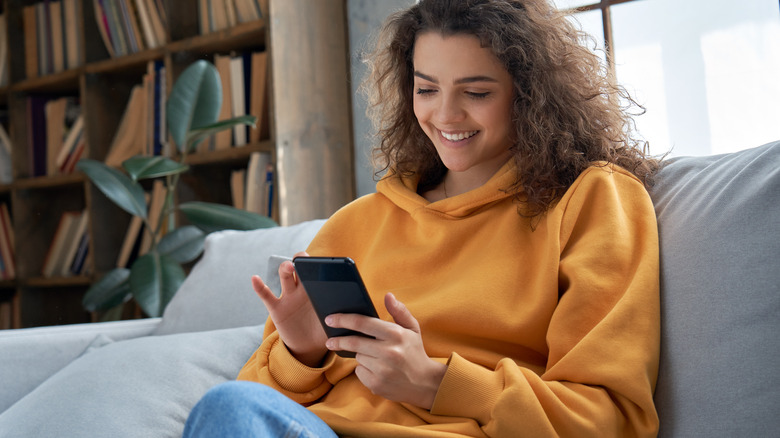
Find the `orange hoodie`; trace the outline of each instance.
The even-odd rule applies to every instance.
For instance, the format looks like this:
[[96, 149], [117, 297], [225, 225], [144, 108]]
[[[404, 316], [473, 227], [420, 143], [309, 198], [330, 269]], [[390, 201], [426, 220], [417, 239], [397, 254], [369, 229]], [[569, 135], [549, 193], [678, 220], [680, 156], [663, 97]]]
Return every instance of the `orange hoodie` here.
[[420, 322], [427, 355], [449, 365], [431, 411], [375, 396], [354, 375], [355, 361], [329, 354], [322, 368], [309, 368], [294, 359], [278, 337], [270, 320], [266, 325], [264, 342], [242, 370], [238, 378], [268, 384], [312, 410], [342, 436], [391, 437], [427, 437], [480, 436], [498, 437], [545, 436], [600, 437], [656, 436], [658, 421], [652, 398], [659, 355], [659, 267], [657, 230], [653, 206], [641, 182], [624, 170], [613, 166], [588, 168], [557, 203], [531, 228], [504, 189], [512, 182], [515, 170], [511, 162], [503, 166], [483, 187], [432, 204], [416, 193], [416, 180], [387, 177], [378, 183], [378, 193], [365, 196], [344, 207], [328, 220], [307, 250], [311, 255], [352, 257], [355, 261], [382, 319], [393, 321], [382, 304], [384, 294], [392, 291]]

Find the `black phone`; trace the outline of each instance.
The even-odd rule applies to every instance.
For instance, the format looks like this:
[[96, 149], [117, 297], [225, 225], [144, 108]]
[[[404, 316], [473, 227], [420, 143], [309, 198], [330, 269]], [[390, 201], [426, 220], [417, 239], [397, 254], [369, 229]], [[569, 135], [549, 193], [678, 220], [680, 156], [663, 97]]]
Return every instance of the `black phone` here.
[[[349, 336], [353, 335], [368, 336], [362, 333], [347, 329], [328, 327], [324, 321], [325, 317], [334, 313], [355, 313], [378, 318], [376, 310], [370, 298], [354, 261], [347, 257], [295, 257], [293, 263], [297, 274], [303, 285], [324, 330], [328, 337]], [[338, 355], [344, 357], [354, 357], [356, 353], [347, 351], [337, 351]]]

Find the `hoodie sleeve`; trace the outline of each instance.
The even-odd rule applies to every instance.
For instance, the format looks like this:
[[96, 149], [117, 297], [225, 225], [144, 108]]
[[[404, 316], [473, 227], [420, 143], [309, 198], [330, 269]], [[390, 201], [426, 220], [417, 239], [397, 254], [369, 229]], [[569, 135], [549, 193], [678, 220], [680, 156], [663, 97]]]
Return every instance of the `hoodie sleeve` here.
[[335, 353], [328, 353], [321, 367], [313, 368], [306, 365], [297, 360], [289, 351], [280, 338], [272, 322], [269, 318], [265, 325], [263, 342], [243, 367], [238, 376], [237, 380], [247, 380], [265, 384], [277, 390], [293, 400], [303, 405], [309, 405], [324, 396], [333, 386], [337, 382], [353, 372], [355, 365], [338, 357]]
[[640, 182], [623, 170], [606, 167], [587, 169], [548, 214], [560, 223], [558, 227], [550, 227], [551, 242], [559, 241], [560, 255], [558, 275], [559, 301], [547, 328], [548, 361], [545, 370], [539, 374], [508, 359], [501, 360], [493, 370], [473, 363], [456, 354], [450, 356], [448, 370], [437, 394], [431, 414], [466, 417], [476, 420], [488, 436], [533, 436], [607, 437], [656, 436], [658, 421], [652, 397], [657, 374], [660, 334], [658, 237], [654, 210], [648, 194]]

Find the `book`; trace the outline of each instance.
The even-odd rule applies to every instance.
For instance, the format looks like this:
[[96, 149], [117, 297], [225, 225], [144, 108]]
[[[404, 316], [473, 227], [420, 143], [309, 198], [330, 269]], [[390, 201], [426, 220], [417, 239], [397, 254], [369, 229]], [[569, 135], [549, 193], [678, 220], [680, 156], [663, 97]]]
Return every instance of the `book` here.
[[112, 58], [117, 56], [117, 54], [114, 50], [114, 43], [112, 40], [108, 27], [108, 23], [105, 10], [102, 5], [102, 0], [93, 0], [93, 5], [97, 27], [108, 53]]
[[22, 12], [23, 25], [25, 38], [24, 48], [25, 58], [25, 70], [28, 78], [33, 78], [39, 76], [38, 65], [38, 44], [37, 39], [36, 8], [35, 4], [23, 7]]
[[13, 279], [16, 275], [15, 269], [14, 248], [14, 234], [8, 207], [6, 203], [0, 203], [0, 255], [3, 261], [3, 279]]
[[224, 0], [225, 12], [228, 27], [234, 27], [238, 22], [236, 14], [236, 10], [234, 0]]
[[60, 169], [61, 174], [70, 174], [74, 172], [76, 165], [83, 155], [84, 155], [86, 147], [86, 141], [83, 134], [83, 129], [79, 138], [78, 138], [76, 147], [70, 153]]
[[267, 83], [266, 79], [267, 75], [267, 52], [255, 52], [251, 54], [251, 75], [250, 114], [257, 117], [256, 125], [255, 129], [249, 129], [249, 139], [251, 143], [256, 143], [265, 138], [269, 138], [268, 127], [269, 123], [268, 114], [268, 108]]
[[51, 277], [59, 272], [59, 268], [63, 262], [67, 245], [69, 241], [72, 237], [82, 212], [80, 211], [66, 211], [61, 216], [53, 238], [46, 254], [41, 272], [44, 277]]
[[133, 260], [133, 253], [135, 248], [136, 254], [141, 238], [141, 233], [143, 225], [143, 219], [137, 216], [133, 216], [127, 229], [124, 240], [119, 252], [116, 264], [117, 268], [122, 268], [129, 267], [129, 263]]
[[160, 45], [155, 34], [145, 0], [133, 0], [139, 19], [146, 44], [147, 47], [152, 48], [158, 47]]
[[227, 0], [210, 0], [210, 4], [211, 6], [210, 11], [211, 23], [213, 24], [210, 31], [216, 31], [224, 29], [228, 27], [228, 21], [224, 2]]
[[148, 13], [156, 39], [159, 45], [163, 45], [167, 43], [168, 38], [166, 33], [164, 9], [161, 3], [159, 3], [154, 0], [144, 0], [146, 3]]
[[[9, 81], [8, 47], [8, 43], [7, 38], [0, 38], [0, 87], [4, 87], [8, 85]], [[7, 36], [7, 21], [5, 13], [0, 13], [0, 35]]]
[[46, 75], [52, 72], [51, 67], [52, 62], [51, 55], [51, 42], [49, 34], [48, 9], [46, 4], [42, 2], [35, 5], [36, 11], [36, 21], [38, 48], [38, 69], [41, 76]]
[[[232, 100], [232, 117], [238, 117], [246, 114], [245, 101], [244, 61], [242, 56], [233, 56], [230, 60], [231, 102]], [[242, 124], [238, 124], [233, 127], [233, 145], [239, 147], [247, 144], [246, 131], [246, 126]]]
[[144, 94], [144, 89], [141, 85], [137, 85], [132, 88], [129, 100], [122, 117], [105, 161], [107, 165], [115, 167], [120, 167], [123, 161], [133, 156], [144, 153], [145, 139], [145, 122], [144, 118], [145, 114], [146, 97]]
[[270, 154], [262, 152], [253, 152], [250, 156], [250, 158], [246, 173], [245, 208], [248, 211], [263, 215], [268, 215], [268, 194], [266, 186], [267, 180], [267, 170], [270, 163]]
[[88, 232], [83, 234], [79, 243], [76, 253], [70, 266], [70, 274], [75, 275], [80, 275], [84, 270], [86, 259], [89, 252], [89, 248], [90, 236]]
[[10, 184], [13, 180], [12, 157], [12, 145], [9, 137], [3, 125], [0, 123], [0, 184]]
[[[215, 55], [214, 60], [214, 64], [219, 74], [222, 87], [222, 102], [219, 115], [217, 120], [225, 120], [231, 118], [233, 109], [232, 103], [230, 55]], [[218, 150], [228, 148], [233, 144], [232, 139], [232, 130], [226, 129], [215, 134], [214, 139], [214, 148]]]
[[106, 16], [111, 39], [114, 44], [114, 49], [118, 56], [123, 56], [131, 53], [126, 29], [122, 26], [120, 7], [116, 0], [102, 0], [102, 2]]
[[210, 33], [209, 17], [208, 0], [198, 0], [199, 29], [200, 34], [203, 35]]
[[85, 236], [88, 236], [88, 214], [86, 210], [78, 217], [73, 226], [72, 231], [67, 240], [62, 259], [60, 260], [55, 269], [55, 275], [59, 275], [64, 277], [73, 275], [71, 268], [77, 252], [81, 243]]
[[238, 209], [245, 209], [245, 203], [246, 169], [240, 169], [231, 172], [230, 187], [231, 185], [231, 194], [234, 207]]
[[81, 109], [75, 97], [62, 97], [47, 101], [45, 105], [46, 119], [46, 175], [53, 175], [59, 173], [60, 164], [59, 161], [64, 142], [81, 114]]
[[143, 42], [143, 37], [140, 30], [133, 5], [132, 0], [117, 0], [120, 8], [122, 26], [125, 29], [128, 36], [128, 40], [131, 54], [145, 49]]
[[56, 72], [64, 71], [65, 69], [64, 34], [62, 23], [62, 3], [58, 0], [53, 0], [48, 3], [49, 27], [49, 36], [51, 43], [52, 66], [51, 71]]
[[83, 136], [83, 125], [84, 121], [83, 116], [80, 112], [76, 120], [67, 132], [61, 146], [55, 162], [56, 168], [60, 173], [64, 173], [66, 163], [68, 159], [74, 152], [77, 148]]
[[62, 0], [62, 5], [64, 21], [64, 26], [66, 53], [66, 68], [71, 69], [81, 65], [81, 46], [79, 42], [80, 29], [82, 29], [81, 18], [78, 9], [77, 0]]

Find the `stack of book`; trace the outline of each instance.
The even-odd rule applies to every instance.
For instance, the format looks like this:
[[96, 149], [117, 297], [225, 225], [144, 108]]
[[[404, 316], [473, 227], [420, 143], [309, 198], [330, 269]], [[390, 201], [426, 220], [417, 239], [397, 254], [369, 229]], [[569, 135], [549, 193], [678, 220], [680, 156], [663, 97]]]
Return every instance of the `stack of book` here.
[[79, 41], [80, 33], [83, 27], [78, 9], [78, 0], [46, 0], [23, 8], [22, 13], [25, 41], [25, 63], [27, 77], [32, 78], [62, 71], [76, 67], [81, 64], [82, 56]]
[[73, 172], [76, 162], [83, 156], [85, 147], [84, 124], [81, 108], [76, 98], [70, 96], [54, 98], [39, 95], [27, 97], [28, 152], [30, 173], [32, 177], [61, 174], [65, 174]]
[[256, 128], [252, 129], [244, 125], [235, 125], [232, 130], [222, 131], [216, 134], [208, 141], [202, 142], [199, 147], [200, 152], [243, 146], [250, 143], [256, 143], [263, 139], [268, 138], [268, 123], [267, 72], [267, 52], [246, 52], [241, 54], [215, 55], [214, 64], [220, 76], [222, 87], [222, 103], [218, 119], [223, 120], [248, 114], [257, 117]]
[[6, 203], [0, 203], [0, 279], [8, 280], [16, 278], [16, 271], [14, 253], [14, 234], [8, 207]]
[[65, 277], [83, 274], [85, 267], [89, 246], [88, 215], [85, 209], [84, 211], [68, 211], [62, 214], [57, 228], [44, 260], [42, 271], [43, 277]]
[[259, 0], [199, 0], [200, 34], [206, 34], [234, 26], [237, 24], [257, 20], [263, 17]]
[[147, 63], [147, 72], [142, 79], [142, 83], [133, 87], [129, 100], [114, 137], [105, 162], [109, 166], [120, 167], [123, 161], [136, 155], [159, 155], [168, 156], [172, 155], [167, 138], [168, 133], [166, 125], [165, 112], [167, 100], [164, 63], [158, 60]]
[[111, 57], [118, 57], [165, 45], [167, 41], [165, 9], [162, 0], [93, 0], [97, 26], [107, 50]]

